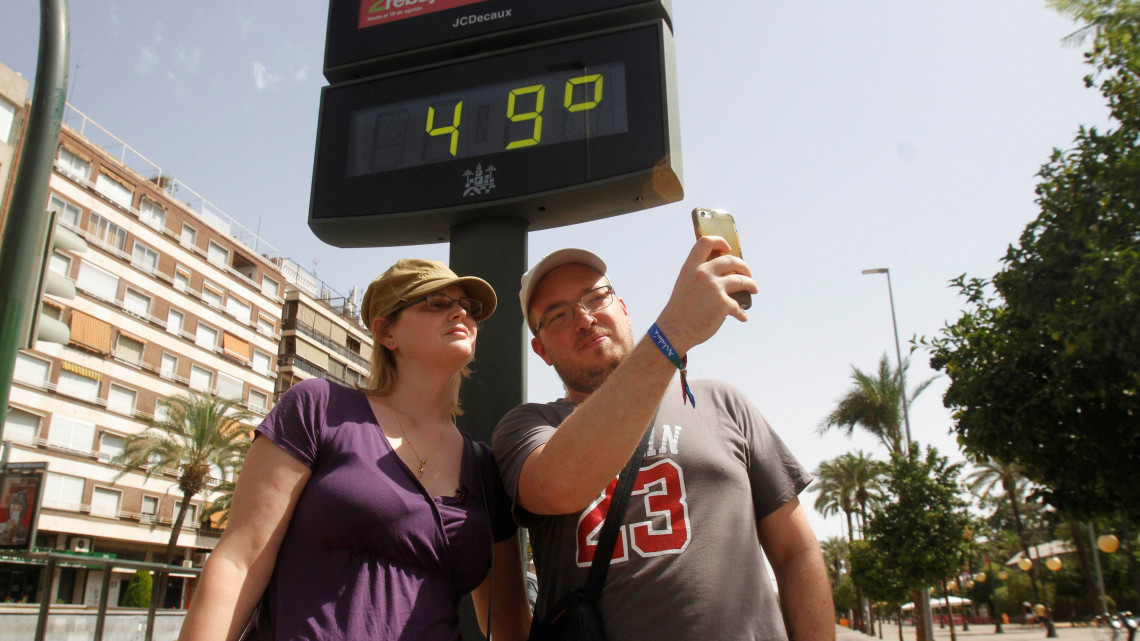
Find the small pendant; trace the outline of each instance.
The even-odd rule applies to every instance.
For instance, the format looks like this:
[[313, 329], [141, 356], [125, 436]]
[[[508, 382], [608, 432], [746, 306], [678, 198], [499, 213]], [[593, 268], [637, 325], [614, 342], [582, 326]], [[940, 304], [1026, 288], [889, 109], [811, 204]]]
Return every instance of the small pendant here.
[[425, 466], [426, 466], [427, 460], [421, 460], [417, 475], [418, 475], [418, 477], [422, 479], [423, 474]]

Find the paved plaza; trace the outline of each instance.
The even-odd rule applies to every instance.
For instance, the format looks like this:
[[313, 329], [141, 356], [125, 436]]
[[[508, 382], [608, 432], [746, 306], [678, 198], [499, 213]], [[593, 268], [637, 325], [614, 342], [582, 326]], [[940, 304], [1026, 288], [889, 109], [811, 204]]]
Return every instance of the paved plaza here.
[[[970, 624], [969, 630], [964, 632], [959, 625], [955, 627], [954, 632], [957, 641], [1034, 641], [1043, 640], [1047, 637], [1044, 628], [1017, 624], [1002, 625], [1003, 633], [995, 634], [993, 624]], [[1063, 641], [1096, 641], [1096, 628], [1089, 626], [1072, 626], [1067, 622], [1056, 624], [1057, 638]], [[879, 639], [877, 624], [874, 637], [837, 625], [837, 641], [868, 641]], [[898, 625], [884, 622], [882, 628], [882, 641], [898, 641], [899, 637]], [[941, 627], [935, 622], [933, 631], [935, 641], [951, 641], [950, 628]], [[903, 626], [903, 641], [915, 641], [915, 628], [912, 626]]]

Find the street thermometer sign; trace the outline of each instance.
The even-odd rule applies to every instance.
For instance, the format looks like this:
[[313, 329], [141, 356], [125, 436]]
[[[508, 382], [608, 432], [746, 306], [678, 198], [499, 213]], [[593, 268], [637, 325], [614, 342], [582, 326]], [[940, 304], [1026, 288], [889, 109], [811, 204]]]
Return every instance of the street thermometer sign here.
[[[598, 14], [591, 14], [590, 31], [578, 33], [573, 20], [547, 20], [542, 31], [519, 31], [515, 36], [539, 33], [543, 39], [451, 60], [386, 72], [328, 86], [322, 92], [309, 225], [318, 237], [336, 246], [388, 246], [448, 241], [452, 227], [480, 218], [523, 217], [531, 230], [569, 225], [678, 201], [683, 195], [672, 36], [668, 22], [663, 18], [599, 28]], [[499, 5], [512, 16], [518, 8], [491, 1], [435, 0], [450, 9], [423, 9], [409, 17], [387, 13], [379, 25], [366, 26], [366, 13], [355, 14], [356, 29], [418, 29], [418, 21], [442, 16], [457, 21]], [[522, 3], [565, 9], [565, 2]], [[438, 47], [431, 30], [418, 41]], [[367, 63], [355, 60], [353, 69], [364, 69]], [[609, 4], [644, 6], [626, 1]], [[629, 16], [612, 10], [604, 15]]]

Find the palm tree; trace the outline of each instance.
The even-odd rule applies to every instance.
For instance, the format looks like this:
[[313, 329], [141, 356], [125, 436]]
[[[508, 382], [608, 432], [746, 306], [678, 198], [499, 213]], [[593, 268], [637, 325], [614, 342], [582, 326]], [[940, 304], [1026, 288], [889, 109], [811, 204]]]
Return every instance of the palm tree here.
[[880, 504], [884, 499], [886, 466], [883, 462], [868, 457], [861, 449], [854, 454], [849, 453], [842, 455], [843, 461], [841, 465], [850, 477], [855, 489], [854, 494], [855, 502], [859, 507], [860, 533], [865, 530], [868, 514], [868, 507], [874, 507]]
[[[884, 352], [877, 374], [872, 375], [852, 366], [852, 378], [854, 385], [838, 400], [835, 408], [819, 426], [818, 431], [821, 435], [834, 427], [842, 429], [849, 438], [857, 426], [878, 438], [891, 453], [905, 453], [902, 417], [902, 391], [906, 372], [909, 366], [909, 359], [903, 361], [901, 375], [897, 369], [891, 367], [888, 357]], [[932, 377], [914, 388], [907, 399], [909, 405], [936, 379]]]
[[[1018, 498], [1022, 495], [1022, 486], [1029, 482], [1023, 475], [1023, 468], [1015, 463], [1005, 463], [993, 457], [985, 460], [975, 463], [976, 470], [967, 476], [965, 480], [971, 491], [982, 498], [988, 498], [999, 485], [1010, 503], [1022, 552], [1026, 558], [1030, 558], [1028, 542], [1024, 530]], [[1028, 571], [1035, 601], [1039, 599], [1037, 582], [1035, 576], [1038, 567], [1034, 566]], [[1051, 637], [1055, 636], [1051, 617], [1046, 617], [1045, 624]]]
[[815, 472], [816, 482], [812, 487], [812, 491], [818, 493], [814, 505], [815, 509], [822, 515], [826, 517], [843, 513], [847, 522], [848, 541], [853, 541], [853, 528], [852, 517], [855, 507], [855, 487], [850, 475], [844, 468], [841, 457], [821, 462]]
[[142, 467], [146, 478], [168, 469], [177, 468], [182, 499], [164, 557], [166, 565], [173, 562], [178, 539], [193, 497], [204, 490], [213, 469], [231, 470], [238, 466], [248, 448], [251, 428], [245, 423], [255, 415], [240, 408], [240, 400], [192, 394], [158, 400], [160, 411], [149, 421], [145, 431], [128, 439], [122, 452], [115, 461], [122, 469], [118, 479], [130, 471]]
[[847, 562], [849, 551], [849, 544], [841, 537], [829, 537], [821, 542], [821, 549], [827, 565], [833, 591], [838, 584], [843, 570]]
[[[818, 484], [814, 489], [819, 493], [814, 506], [824, 517], [843, 511], [847, 521], [849, 542], [854, 540], [854, 528], [852, 516], [858, 507], [865, 526], [867, 504], [878, 500], [881, 495], [879, 478], [883, 472], [882, 463], [866, 457], [861, 450], [858, 454], [846, 453], [819, 464], [816, 473]], [[856, 629], [863, 629], [862, 590], [856, 587], [856, 598], [860, 606], [856, 612], [854, 624]]]

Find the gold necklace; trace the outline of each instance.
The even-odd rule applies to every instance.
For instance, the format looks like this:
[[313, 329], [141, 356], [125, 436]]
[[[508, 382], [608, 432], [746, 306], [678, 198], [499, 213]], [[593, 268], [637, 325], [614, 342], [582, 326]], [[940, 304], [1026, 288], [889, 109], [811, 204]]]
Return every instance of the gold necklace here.
[[432, 453], [425, 457], [421, 457], [411, 441], [407, 436], [400, 417], [400, 413], [392, 406], [389, 404], [393, 414], [396, 418], [400, 429], [403, 442], [407, 443], [412, 450], [415, 457], [419, 464], [418, 470], [416, 474], [418, 478], [422, 479], [424, 470], [429, 460], [438, 450], [442, 443], [443, 434], [442, 430], [439, 439]]

